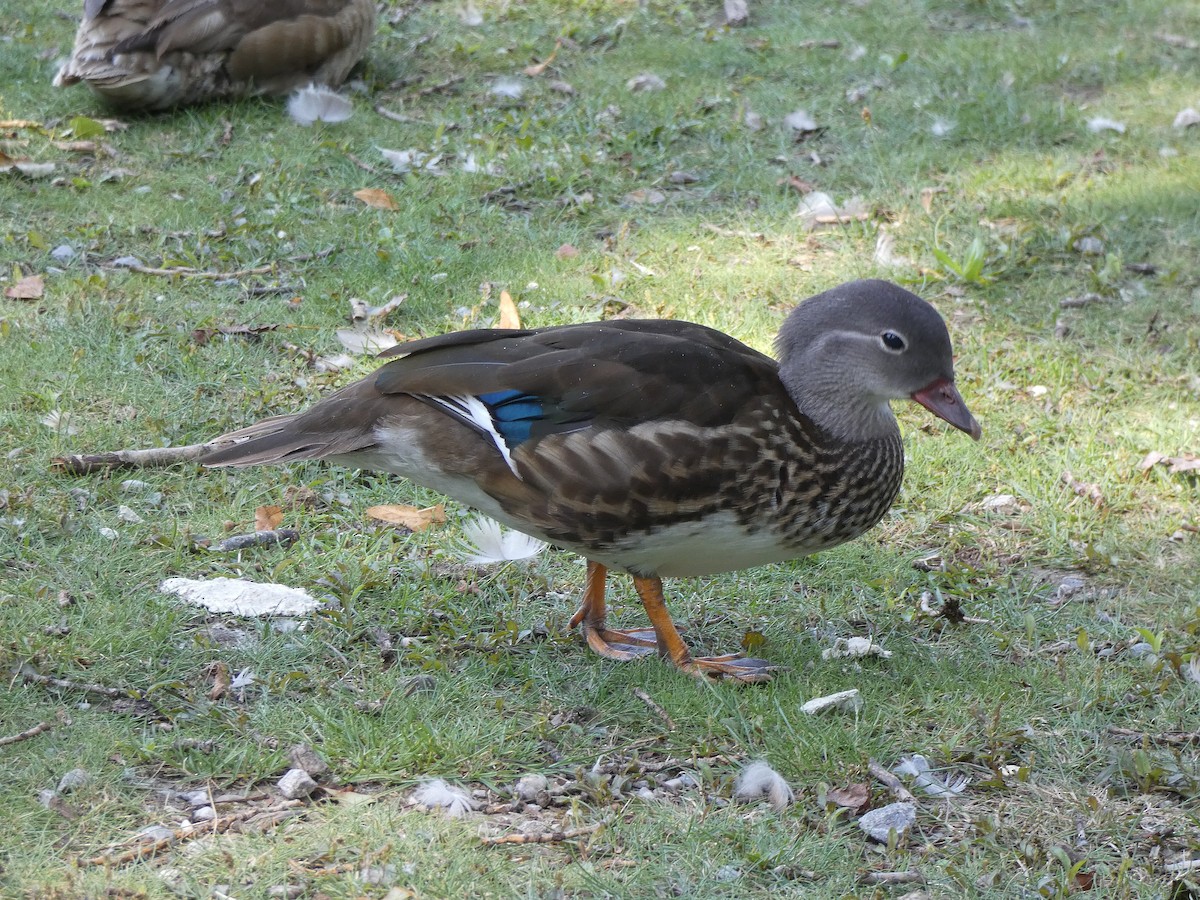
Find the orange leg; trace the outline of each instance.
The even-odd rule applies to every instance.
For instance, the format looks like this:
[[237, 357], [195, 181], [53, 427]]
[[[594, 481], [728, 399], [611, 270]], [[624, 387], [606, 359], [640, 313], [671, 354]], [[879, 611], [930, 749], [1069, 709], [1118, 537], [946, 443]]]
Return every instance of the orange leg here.
[[693, 657], [675, 625], [666, 606], [661, 579], [657, 577], [646, 578], [634, 576], [634, 584], [654, 628], [659, 654], [668, 657], [676, 667], [695, 676], [734, 680], [746, 683], [766, 682], [771, 679], [771, 672], [778, 668], [765, 660], [744, 657], [739, 654], [733, 654], [717, 657]]
[[648, 630], [619, 631], [607, 628], [605, 594], [607, 571], [604, 565], [588, 560], [585, 591], [581, 605], [569, 622], [571, 628], [581, 625], [583, 633], [593, 651], [604, 657], [624, 661], [638, 658], [653, 652], [656, 645], [653, 633]]

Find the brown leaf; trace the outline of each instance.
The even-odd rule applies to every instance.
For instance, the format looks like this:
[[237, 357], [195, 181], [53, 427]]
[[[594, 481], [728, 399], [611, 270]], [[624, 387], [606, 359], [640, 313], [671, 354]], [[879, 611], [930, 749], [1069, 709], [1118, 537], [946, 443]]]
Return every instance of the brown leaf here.
[[856, 815], [866, 810], [870, 804], [870, 791], [867, 785], [862, 783], [851, 783], [844, 787], [830, 789], [827, 793], [827, 799], [838, 806], [849, 809]]
[[528, 66], [523, 69], [523, 74], [527, 76], [534, 77], [539, 76], [544, 73], [547, 68], [553, 61], [562, 45], [561, 39], [556, 41], [554, 49], [546, 59], [539, 63]]
[[282, 522], [284, 517], [282, 508], [274, 505], [256, 507], [255, 514], [255, 531], [258, 532], [275, 530]]
[[365, 188], [354, 192], [353, 196], [361, 201], [370, 207], [388, 210], [398, 210], [399, 206], [393, 198], [385, 191], [373, 188]]
[[22, 278], [13, 285], [4, 289], [4, 296], [9, 299], [20, 300], [33, 300], [42, 298], [44, 291], [44, 281], [42, 275], [30, 275]]
[[637, 189], [626, 194], [623, 200], [629, 204], [644, 204], [655, 205], [663, 203], [666, 199], [666, 195], [661, 191], [654, 189]]
[[1166, 455], [1156, 451], [1151, 451], [1142, 460], [1138, 467], [1141, 472], [1146, 472], [1153, 468], [1154, 466], [1167, 459]]
[[502, 290], [500, 295], [499, 306], [500, 311], [498, 325], [499, 328], [513, 329], [520, 329], [521, 325], [519, 313], [517, 307], [508, 291]]
[[920, 202], [923, 209], [927, 214], [931, 213], [934, 195], [946, 192], [947, 189], [943, 187], [926, 187], [921, 189], [920, 194]]
[[1179, 474], [1194, 471], [1200, 471], [1200, 456], [1188, 452], [1178, 456], [1171, 457], [1156, 451], [1152, 451], [1139, 463], [1139, 469], [1144, 472], [1148, 472], [1152, 468], [1159, 464], [1167, 465], [1169, 474]]
[[210, 666], [209, 671], [213, 679], [213, 683], [207, 698], [214, 701], [224, 696], [229, 690], [231, 683], [230, 671], [228, 665], [223, 662], [217, 661]]
[[370, 517], [382, 523], [404, 527], [413, 532], [418, 532], [424, 530], [432, 525], [445, 523], [446, 517], [443, 504], [423, 509], [407, 505], [381, 505], [368, 508], [365, 513]]
[[1184, 454], [1183, 456], [1177, 457], [1170, 457], [1165, 461], [1170, 465], [1168, 470], [1170, 474], [1177, 474], [1192, 471], [1200, 471], [1200, 458], [1190, 454]]
[[577, 257], [579, 254], [579, 249], [568, 243], [563, 243], [555, 252], [556, 258], [563, 260]]
[[777, 181], [777, 186], [785, 186], [794, 189], [802, 196], [810, 193], [816, 189], [815, 185], [795, 175], [790, 175]]
[[1105, 499], [1098, 485], [1093, 483], [1084, 482], [1076, 480], [1070, 471], [1064, 471], [1061, 478], [1062, 483], [1068, 487], [1078, 496], [1089, 500], [1098, 508], [1105, 506]]

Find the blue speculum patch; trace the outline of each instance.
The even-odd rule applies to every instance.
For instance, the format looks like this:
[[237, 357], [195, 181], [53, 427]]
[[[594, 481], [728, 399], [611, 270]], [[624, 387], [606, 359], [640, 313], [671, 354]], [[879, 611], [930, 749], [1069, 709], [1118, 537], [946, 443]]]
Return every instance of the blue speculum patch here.
[[540, 398], [515, 390], [503, 390], [479, 395], [479, 399], [489, 408], [497, 429], [510, 447], [516, 446], [530, 438], [533, 424], [543, 417], [543, 406]]

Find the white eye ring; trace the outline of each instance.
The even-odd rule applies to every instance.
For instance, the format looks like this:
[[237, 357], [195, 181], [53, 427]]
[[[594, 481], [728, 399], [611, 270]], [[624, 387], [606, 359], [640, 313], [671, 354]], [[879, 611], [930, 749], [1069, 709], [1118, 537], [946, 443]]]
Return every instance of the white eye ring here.
[[887, 352], [898, 353], [902, 352], [907, 348], [907, 343], [901, 335], [894, 331], [888, 330], [883, 333], [880, 337], [881, 344]]

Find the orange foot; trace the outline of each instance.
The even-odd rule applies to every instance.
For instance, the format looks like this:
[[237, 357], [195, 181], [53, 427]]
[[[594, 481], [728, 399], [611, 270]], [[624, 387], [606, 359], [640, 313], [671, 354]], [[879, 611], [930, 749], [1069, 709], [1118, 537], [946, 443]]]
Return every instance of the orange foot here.
[[635, 586], [654, 628], [622, 630], [610, 629], [606, 626], [605, 584], [607, 572], [605, 566], [588, 560], [587, 565], [587, 578], [583, 601], [570, 622], [571, 628], [580, 625], [590, 648], [603, 657], [623, 661], [639, 658], [655, 652], [670, 659], [677, 668], [695, 677], [737, 681], [741, 683], [763, 683], [771, 680], [771, 673], [781, 668], [761, 659], [732, 654], [715, 657], [692, 657], [666, 607], [660, 578], [634, 577]]

